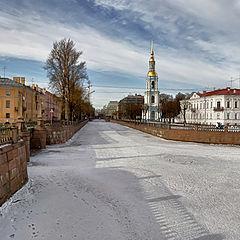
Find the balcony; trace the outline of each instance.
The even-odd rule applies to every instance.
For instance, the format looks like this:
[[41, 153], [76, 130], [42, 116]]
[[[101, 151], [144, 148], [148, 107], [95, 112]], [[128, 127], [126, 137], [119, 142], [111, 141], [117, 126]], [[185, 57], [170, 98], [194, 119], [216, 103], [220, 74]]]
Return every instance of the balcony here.
[[224, 107], [214, 107], [214, 111], [224, 111]]

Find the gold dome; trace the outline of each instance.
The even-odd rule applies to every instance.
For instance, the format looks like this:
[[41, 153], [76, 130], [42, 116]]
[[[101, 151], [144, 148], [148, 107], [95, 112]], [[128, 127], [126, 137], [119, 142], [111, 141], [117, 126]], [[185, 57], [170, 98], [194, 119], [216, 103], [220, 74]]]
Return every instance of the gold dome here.
[[148, 76], [157, 76], [157, 73], [154, 71], [149, 71], [147, 75]]
[[154, 55], [151, 56], [149, 61], [152, 62], [156, 61], [155, 60], [153, 56]]

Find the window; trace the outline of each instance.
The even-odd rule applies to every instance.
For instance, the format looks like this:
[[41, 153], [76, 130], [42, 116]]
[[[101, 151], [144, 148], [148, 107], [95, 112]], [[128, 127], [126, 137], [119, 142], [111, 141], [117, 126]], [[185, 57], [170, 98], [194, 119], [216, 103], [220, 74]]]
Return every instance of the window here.
[[227, 114], [227, 118], [229, 121], [230, 117], [230, 114], [228, 112]]
[[220, 114], [218, 112], [217, 114], [217, 118], [219, 121], [220, 117]]
[[200, 109], [202, 109], [202, 103], [200, 103]]
[[153, 90], [155, 87], [155, 83], [156, 82], [152, 81], [152, 86]]
[[6, 95], [9, 96], [10, 96], [10, 90], [6, 90]]
[[235, 108], [239, 107], [238, 106], [238, 102], [236, 100], [235, 102]]
[[212, 112], [210, 115], [210, 119], [212, 119]]
[[230, 101], [227, 101], [226, 107], [229, 108], [230, 108]]
[[211, 102], [211, 109], [213, 106], [213, 102]]
[[10, 113], [6, 113], [6, 118], [10, 118]]
[[151, 99], [151, 103], [155, 103], [155, 96], [152, 96]]
[[10, 108], [10, 100], [6, 100], [6, 108]]
[[221, 102], [219, 101], [217, 101], [217, 107], [219, 110], [221, 106]]
[[155, 112], [153, 110], [151, 113], [151, 120], [155, 120]]
[[238, 115], [239, 114], [235, 113], [235, 119], [238, 119]]

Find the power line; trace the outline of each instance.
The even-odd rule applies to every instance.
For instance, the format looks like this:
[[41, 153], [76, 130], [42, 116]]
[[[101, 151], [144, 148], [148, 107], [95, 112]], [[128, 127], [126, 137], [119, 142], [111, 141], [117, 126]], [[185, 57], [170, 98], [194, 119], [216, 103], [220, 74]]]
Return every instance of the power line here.
[[[98, 85], [92, 84], [93, 87], [102, 88], [107, 88], [122, 89], [143, 90], [147, 89], [146, 88], [140, 87], [122, 86], [105, 85]], [[162, 87], [158, 88], [162, 91], [162, 90], [171, 91], [196, 91], [209, 89], [208, 87], [196, 88], [160, 88]], [[47, 81], [39, 81], [39, 83], [50, 83]], [[125, 93], [124, 91], [123, 93]]]
[[[205, 87], [204, 87], [202, 88], [159, 88], [160, 90], [164, 90], [179, 91], [190, 91], [201, 90], [210, 89]], [[132, 90], [134, 89], [145, 90], [146, 88], [133, 87], [119, 86], [102, 85], [101, 85], [93, 85], [94, 87], [107, 88], [115, 88], [128, 89], [132, 89]]]
[[4, 74], [4, 79], [5, 77], [5, 72], [7, 68], [5, 65], [3, 68]]

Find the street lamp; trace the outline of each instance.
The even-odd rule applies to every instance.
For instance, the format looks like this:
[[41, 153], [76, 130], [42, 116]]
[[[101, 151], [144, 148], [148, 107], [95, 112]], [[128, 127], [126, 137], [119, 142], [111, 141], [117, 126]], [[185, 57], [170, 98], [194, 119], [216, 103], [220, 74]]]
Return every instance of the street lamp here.
[[51, 116], [51, 126], [52, 124], [53, 118], [53, 114], [54, 110], [51, 108], [50, 112]]

